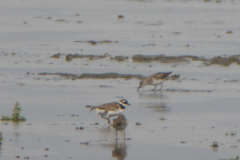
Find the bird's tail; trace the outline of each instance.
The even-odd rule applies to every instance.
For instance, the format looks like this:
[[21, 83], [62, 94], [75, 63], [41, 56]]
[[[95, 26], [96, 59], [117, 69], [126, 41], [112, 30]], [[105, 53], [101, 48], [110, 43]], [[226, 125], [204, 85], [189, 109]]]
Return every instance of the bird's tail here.
[[92, 106], [90, 112], [96, 108], [97, 107]]
[[93, 106], [87, 105], [86, 108], [91, 108], [90, 111], [90, 112], [96, 108], [97, 107]]
[[95, 107], [91, 107], [90, 113], [93, 109], [95, 109]]

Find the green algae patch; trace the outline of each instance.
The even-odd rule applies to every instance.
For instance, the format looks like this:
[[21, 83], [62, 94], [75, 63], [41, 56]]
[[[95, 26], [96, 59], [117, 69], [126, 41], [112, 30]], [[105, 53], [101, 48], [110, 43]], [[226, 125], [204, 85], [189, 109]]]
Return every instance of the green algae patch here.
[[134, 55], [132, 58], [133, 62], [147, 63], [155, 61], [157, 62], [164, 63], [172, 63], [189, 62], [190, 60], [195, 61], [206, 61], [206, 59], [202, 57], [186, 55], [187, 56], [173, 56], [157, 55], [142, 55], [138, 54], [140, 55]]
[[0, 120], [6, 121], [10, 121], [10, 120], [15, 122], [24, 121], [27, 119], [25, 117], [20, 115], [21, 110], [22, 111], [20, 106], [19, 108], [19, 104], [17, 101], [13, 110], [12, 116], [2, 116], [2, 119]]

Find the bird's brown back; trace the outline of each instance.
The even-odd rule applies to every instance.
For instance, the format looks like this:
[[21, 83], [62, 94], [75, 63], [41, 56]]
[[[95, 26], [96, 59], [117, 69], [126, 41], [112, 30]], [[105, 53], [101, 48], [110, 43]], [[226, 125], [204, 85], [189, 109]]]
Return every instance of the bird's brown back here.
[[114, 111], [118, 110], [119, 106], [120, 107], [122, 106], [117, 102], [111, 102], [113, 103], [109, 103], [101, 105], [97, 107], [96, 108], [100, 109], [101, 111], [101, 109], [110, 111]]
[[154, 83], [153, 82], [152, 76], [151, 75], [150, 77], [148, 77], [145, 79], [143, 80], [148, 84]]
[[160, 73], [157, 73], [149, 77], [151, 77], [157, 79], [164, 79], [168, 77], [172, 72], [166, 72], [168, 73], [162, 72], [158, 72]]

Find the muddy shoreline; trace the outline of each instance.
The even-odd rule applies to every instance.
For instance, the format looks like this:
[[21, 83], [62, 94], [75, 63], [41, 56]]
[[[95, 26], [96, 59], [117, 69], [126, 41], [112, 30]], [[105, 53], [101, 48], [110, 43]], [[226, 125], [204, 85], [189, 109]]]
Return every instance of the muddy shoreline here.
[[[114, 79], [121, 78], [127, 80], [134, 78], [137, 79], [142, 79], [147, 77], [142, 75], [128, 74], [111, 73], [93, 74], [95, 73], [84, 73], [80, 75], [75, 74], [61, 73], [54, 73], [42, 72], [44, 73], [39, 73], [37, 74], [42, 76], [51, 75], [55, 75], [68, 79], [76, 80], [77, 79]], [[178, 80], [180, 77], [180, 75], [173, 75], [168, 77], [169, 80]]]
[[[189, 55], [181, 56], [167, 56], [162, 54], [160, 55], [135, 55], [131, 57], [131, 58], [133, 62], [144, 63], [158, 62], [161, 63], [181, 63], [186, 62], [184, 63], [189, 63], [192, 61], [201, 61], [205, 66], [218, 65], [227, 67], [228, 66], [234, 63], [238, 65], [240, 65], [240, 55], [224, 56], [218, 56], [211, 58], [207, 58], [196, 56]], [[64, 54], [59, 53], [51, 55], [51, 58], [55, 58], [59, 59], [61, 56], [65, 57], [66, 61], [70, 61], [73, 59], [78, 59], [76, 58], [82, 59], [86, 58], [90, 60], [96, 60], [100, 59], [109, 58], [109, 56], [111, 60], [116, 60], [120, 62], [122, 62], [129, 59], [129, 57], [121, 56], [114, 56], [114, 57], [106, 53], [105, 55], [94, 55], [74, 54]]]

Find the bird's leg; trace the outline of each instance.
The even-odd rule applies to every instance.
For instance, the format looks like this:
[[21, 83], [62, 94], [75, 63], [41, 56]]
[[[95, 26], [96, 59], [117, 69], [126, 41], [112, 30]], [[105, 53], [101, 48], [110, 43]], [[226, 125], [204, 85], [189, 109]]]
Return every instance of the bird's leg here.
[[164, 79], [160, 84], [161, 86], [159, 90], [160, 91], [163, 85], [161, 84], [167, 79]]
[[108, 124], [112, 124], [110, 122], [110, 119], [106, 117], [105, 118], [102, 114], [101, 118], [108, 120]]
[[123, 143], [125, 149], [125, 128], [124, 130], [124, 145]]
[[117, 140], [117, 128], [116, 130], [116, 142]]
[[161, 83], [161, 86], [159, 90], [160, 91], [163, 85]]
[[155, 84], [155, 88], [150, 91], [154, 91], [156, 89], [156, 85]]
[[107, 118], [102, 115], [101, 118], [105, 119], [109, 119]]

